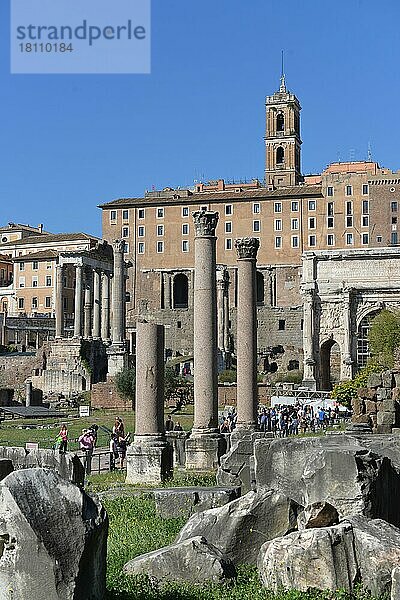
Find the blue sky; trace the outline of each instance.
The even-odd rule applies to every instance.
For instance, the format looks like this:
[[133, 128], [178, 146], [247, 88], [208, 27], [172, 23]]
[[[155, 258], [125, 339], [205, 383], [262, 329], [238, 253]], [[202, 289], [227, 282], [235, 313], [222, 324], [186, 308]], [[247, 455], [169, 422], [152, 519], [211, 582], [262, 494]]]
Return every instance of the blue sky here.
[[385, 0], [379, 4], [370, 0], [285, 0], [152, 0], [152, 73], [148, 75], [11, 75], [9, 63], [9, 0], [0, 1], [0, 224], [10, 221], [34, 224], [42, 222], [49, 231], [84, 231], [101, 235], [99, 204], [119, 197], [142, 196], [146, 189], [193, 184], [194, 179], [263, 177], [264, 96], [274, 92], [279, 85], [281, 48], [285, 50], [287, 87], [297, 95], [302, 105], [302, 172], [317, 172], [335, 160], [366, 159], [370, 142], [373, 159], [390, 168], [400, 169], [398, 101], [400, 89], [399, 48], [400, 3], [396, 0]]

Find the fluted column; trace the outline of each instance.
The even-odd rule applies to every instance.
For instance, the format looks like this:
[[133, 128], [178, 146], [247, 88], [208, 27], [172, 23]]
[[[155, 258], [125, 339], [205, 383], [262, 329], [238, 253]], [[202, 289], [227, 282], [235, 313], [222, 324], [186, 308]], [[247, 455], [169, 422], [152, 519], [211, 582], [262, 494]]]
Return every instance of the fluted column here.
[[101, 334], [100, 325], [100, 319], [101, 315], [100, 310], [101, 310], [100, 301], [101, 280], [99, 271], [95, 269], [93, 272], [93, 326], [92, 333], [93, 339], [100, 339], [100, 332]]
[[238, 268], [238, 299], [237, 322], [237, 403], [238, 427], [243, 427], [255, 429], [257, 425], [258, 405], [257, 382], [257, 325], [256, 302], [256, 261], [259, 244], [258, 238], [241, 238], [234, 241], [237, 252]]
[[91, 291], [92, 283], [92, 273], [90, 269], [87, 269], [85, 273], [84, 296], [84, 338], [88, 340], [91, 336], [91, 326], [92, 304], [91, 300], [92, 294], [92, 289]]
[[75, 265], [75, 278], [76, 282], [75, 287], [74, 312], [74, 338], [80, 338], [82, 331], [82, 300], [83, 278], [83, 265]]
[[343, 344], [343, 357], [341, 367], [341, 380], [348, 380], [353, 378], [352, 368], [353, 363], [352, 356], [352, 348], [351, 325], [351, 296], [352, 290], [346, 287], [343, 291], [343, 329], [344, 333]]
[[110, 287], [109, 274], [105, 272], [102, 272], [101, 281], [102, 285], [101, 300], [101, 338], [105, 341], [109, 341], [110, 337]]
[[303, 290], [303, 341], [304, 363], [304, 367], [303, 384], [311, 387], [315, 387], [315, 375], [314, 370], [315, 366], [314, 349], [314, 343], [313, 339], [314, 333], [314, 289], [307, 288]]
[[125, 242], [122, 240], [115, 240], [113, 244], [114, 256], [113, 294], [112, 295], [112, 344], [115, 346], [123, 346], [125, 335], [125, 284], [124, 261], [124, 254]]
[[63, 330], [63, 265], [56, 265], [55, 307], [55, 337], [59, 339], [62, 338]]

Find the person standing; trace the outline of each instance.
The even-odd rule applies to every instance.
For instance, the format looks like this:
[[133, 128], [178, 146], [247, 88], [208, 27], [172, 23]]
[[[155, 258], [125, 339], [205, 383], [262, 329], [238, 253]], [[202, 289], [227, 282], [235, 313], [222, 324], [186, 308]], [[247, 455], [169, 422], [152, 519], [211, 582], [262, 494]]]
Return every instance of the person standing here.
[[114, 471], [115, 469], [115, 461], [118, 456], [117, 436], [116, 435], [112, 433], [111, 436], [109, 445], [110, 471]]
[[93, 437], [91, 431], [87, 429], [82, 429], [82, 435], [78, 439], [80, 446], [81, 451], [84, 453], [84, 466], [86, 474], [90, 475], [91, 471], [91, 464], [93, 452], [94, 442]]
[[68, 430], [66, 424], [62, 424], [60, 431], [58, 435], [60, 441], [59, 442], [59, 454], [64, 454], [67, 452], [68, 438]]

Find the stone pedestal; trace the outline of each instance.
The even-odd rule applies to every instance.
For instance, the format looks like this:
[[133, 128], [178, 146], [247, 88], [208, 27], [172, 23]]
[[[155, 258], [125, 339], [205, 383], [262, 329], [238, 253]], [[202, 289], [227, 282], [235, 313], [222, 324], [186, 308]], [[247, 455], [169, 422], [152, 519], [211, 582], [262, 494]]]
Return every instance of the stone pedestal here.
[[147, 438], [139, 436], [135, 436], [133, 444], [127, 448], [127, 468], [126, 483], [133, 484], [157, 484], [173, 476], [173, 450], [171, 445], [159, 438]]
[[123, 370], [128, 367], [128, 354], [125, 345], [119, 346], [115, 346], [111, 345], [113, 346], [108, 347], [106, 352], [108, 360], [108, 375], [112, 377], [119, 373]]
[[221, 435], [213, 430], [208, 432], [192, 430], [190, 437], [186, 441], [185, 449], [186, 457], [186, 469], [192, 469], [204, 471], [212, 471], [218, 468], [221, 456], [225, 454], [226, 450], [226, 441]]

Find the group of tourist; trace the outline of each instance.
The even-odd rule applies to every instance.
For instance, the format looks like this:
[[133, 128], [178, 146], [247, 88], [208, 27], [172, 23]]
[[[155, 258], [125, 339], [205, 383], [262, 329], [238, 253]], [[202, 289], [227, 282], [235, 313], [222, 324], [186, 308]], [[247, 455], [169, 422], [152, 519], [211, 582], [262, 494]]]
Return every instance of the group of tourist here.
[[270, 432], [279, 437], [285, 437], [289, 435], [296, 435], [300, 433], [315, 432], [326, 428], [333, 425], [339, 419], [339, 407], [331, 408], [316, 407], [316, 409], [311, 405], [307, 405], [299, 403], [292, 405], [284, 405], [278, 404], [270, 408], [263, 407], [259, 412], [258, 423], [261, 431]]
[[183, 427], [178, 420], [175, 424], [174, 422], [171, 416], [172, 415], [169, 415], [165, 423], [165, 430], [166, 432], [177, 431], [183, 431]]

